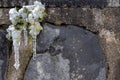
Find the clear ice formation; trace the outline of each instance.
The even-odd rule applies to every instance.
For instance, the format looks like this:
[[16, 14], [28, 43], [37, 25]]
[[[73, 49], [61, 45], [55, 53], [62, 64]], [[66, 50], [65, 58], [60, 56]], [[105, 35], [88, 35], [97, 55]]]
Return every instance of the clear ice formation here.
[[19, 51], [21, 40], [22, 35], [21, 35], [23, 31], [23, 35], [25, 46], [28, 44], [28, 36], [31, 36], [32, 37], [33, 51], [33, 59], [35, 59], [36, 55], [36, 40], [37, 36], [42, 29], [43, 29], [40, 24], [39, 22], [43, 22], [42, 21], [45, 15], [44, 12], [45, 14], [45, 6], [40, 2], [36, 1], [35, 0], [34, 5], [30, 5], [24, 6], [20, 9], [18, 10], [15, 8], [10, 9], [9, 14], [10, 17], [9, 18], [12, 24], [12, 26], [11, 24], [7, 30], [8, 34], [7, 36], [8, 38], [12, 37], [14, 49], [14, 56], [15, 62], [14, 66], [16, 69], [17, 70], [18, 70], [20, 66], [19, 57], [20, 53], [19, 55]]
[[28, 43], [28, 32], [25, 27], [23, 30], [24, 38], [25, 47]]
[[14, 25], [13, 25], [9, 26], [9, 28], [7, 30], [9, 35], [11, 35], [13, 42], [14, 50], [15, 56], [14, 54], [15, 62], [14, 67], [17, 69], [19, 69], [20, 64], [19, 63], [19, 53], [20, 43], [21, 35], [21, 31], [17, 30], [15, 30]]
[[18, 31], [16, 30], [12, 32], [12, 36], [13, 40], [14, 51], [15, 55], [14, 54], [15, 62], [14, 67], [17, 69], [19, 69], [20, 64], [19, 63], [19, 54], [20, 42], [21, 35], [21, 31]]

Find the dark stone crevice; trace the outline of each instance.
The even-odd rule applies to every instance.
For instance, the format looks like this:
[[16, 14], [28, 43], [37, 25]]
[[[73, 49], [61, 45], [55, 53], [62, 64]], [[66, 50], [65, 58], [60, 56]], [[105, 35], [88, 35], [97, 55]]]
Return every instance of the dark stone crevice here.
[[9, 25], [3, 24], [1, 25], [0, 26], [0, 30], [6, 30], [7, 29]]
[[[75, 25], [76, 24], [72, 25], [75, 26], [79, 28], [81, 28], [85, 30], [89, 31], [94, 34], [97, 35], [99, 34], [99, 31], [94, 31], [90, 29], [89, 29], [85, 26], [81, 26], [77, 24]], [[64, 23], [58, 24], [47, 21], [45, 21], [45, 23], [49, 23], [49, 24], [62, 27], [66, 27], [70, 25], [71, 25], [73, 24], [68, 24]]]

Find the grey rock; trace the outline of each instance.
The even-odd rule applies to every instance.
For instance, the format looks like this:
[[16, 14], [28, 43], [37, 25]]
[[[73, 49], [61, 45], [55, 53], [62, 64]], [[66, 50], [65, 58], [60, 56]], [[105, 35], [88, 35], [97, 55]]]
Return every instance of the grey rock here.
[[120, 0], [108, 0], [108, 6], [113, 7], [120, 7]]
[[64, 60], [61, 54], [60, 54], [56, 56], [52, 57], [49, 53], [44, 53], [46, 54], [38, 54], [36, 60], [37, 58], [37, 61], [33, 60], [31, 60], [31, 61], [28, 68], [26, 75], [24, 80], [70, 80], [69, 69], [70, 71], [69, 60], [65, 59]]
[[76, 26], [68, 25], [70, 26], [56, 26], [48, 24], [44, 24], [44, 29], [38, 37], [38, 41], [37, 50], [38, 51], [37, 58], [35, 61], [31, 59], [30, 63], [27, 69], [24, 80], [106, 80], [106, 75], [105, 58], [102, 51], [101, 47], [99, 45], [98, 41], [98, 37], [94, 34], [88, 31], [83, 29]]
[[2, 60], [0, 60], [0, 80], [4, 80], [3, 79], [2, 67], [4, 61]]
[[[37, 52], [44, 51], [49, 48], [49, 46], [53, 43], [55, 38], [59, 36], [60, 32], [60, 30], [58, 29], [56, 29], [48, 27], [44, 27], [43, 33], [47, 33], [49, 34], [44, 34], [40, 36], [38, 36], [37, 45], [38, 43], [37, 47], [37, 51], [39, 51]], [[43, 45], [42, 46], [42, 44], [43, 44]], [[44, 46], [44, 44], [45, 44], [45, 45]], [[40, 47], [40, 45], [41, 45], [41, 46]]]
[[7, 62], [7, 58], [9, 50], [8, 44], [8, 40], [6, 38], [6, 32], [2, 30], [0, 30], [0, 80], [5, 80], [3, 78], [5, 73]]

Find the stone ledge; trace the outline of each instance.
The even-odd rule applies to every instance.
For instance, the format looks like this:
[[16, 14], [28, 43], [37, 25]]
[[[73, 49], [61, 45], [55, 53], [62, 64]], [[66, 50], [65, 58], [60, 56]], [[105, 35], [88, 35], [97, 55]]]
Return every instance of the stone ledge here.
[[[53, 23], [54, 24], [58, 25], [65, 24], [69, 24], [81, 26], [85, 27], [89, 30], [94, 31], [92, 32], [96, 32], [102, 29], [103, 28], [109, 29], [110, 30], [114, 30], [115, 32], [115, 30], [119, 32], [120, 28], [120, 22], [119, 24], [120, 18], [120, 13], [119, 15], [120, 9], [120, 8], [106, 8], [102, 9], [94, 8], [93, 9], [89, 8], [47, 8], [47, 12], [48, 16], [45, 20], [45, 22]], [[0, 19], [0, 25], [9, 25], [10, 23], [8, 13], [9, 9], [5, 8], [1, 8], [3, 9], [0, 9], [0, 14], [1, 12]]]
[[120, 25], [119, 20], [120, 22], [120, 16], [119, 11], [120, 13], [120, 8], [106, 8], [102, 9], [92, 8], [94, 9], [88, 8], [48, 8], [48, 19], [47, 17], [46, 21], [57, 24], [69, 24], [81, 26], [85, 26], [87, 28], [92, 31], [98, 31], [104, 27], [108, 29], [115, 29], [119, 27]]

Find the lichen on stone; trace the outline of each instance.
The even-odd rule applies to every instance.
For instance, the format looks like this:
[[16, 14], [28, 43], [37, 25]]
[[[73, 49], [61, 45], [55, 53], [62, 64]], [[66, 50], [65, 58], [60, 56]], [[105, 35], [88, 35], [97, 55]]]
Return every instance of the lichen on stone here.
[[115, 37], [115, 33], [112, 31], [104, 29], [101, 30], [99, 36], [100, 34], [100, 37], [105, 39], [107, 43], [112, 42], [118, 43], [117, 42], [117, 41]]
[[[21, 39], [22, 36], [24, 39], [25, 46], [30, 42], [28, 42], [29, 37], [28, 36], [32, 37], [29, 39], [32, 40], [33, 48], [33, 58], [36, 59], [34, 58], [36, 54], [36, 40], [37, 36], [41, 30], [43, 30], [42, 26], [40, 25], [40, 21], [41, 23], [43, 19], [46, 15], [45, 10], [45, 5], [44, 5], [40, 2], [36, 1], [35, 0], [34, 5], [30, 5], [24, 6], [20, 9], [14, 8], [10, 9], [9, 14], [9, 18], [12, 24], [12, 26], [11, 24], [7, 30], [8, 34], [7, 33], [7, 38], [10, 39], [12, 38], [13, 42], [15, 57], [14, 56], [15, 60], [15, 64], [14, 65], [16, 69], [19, 69], [20, 64], [19, 63], [19, 50]], [[23, 32], [23, 37], [22, 35]]]

